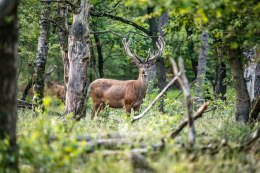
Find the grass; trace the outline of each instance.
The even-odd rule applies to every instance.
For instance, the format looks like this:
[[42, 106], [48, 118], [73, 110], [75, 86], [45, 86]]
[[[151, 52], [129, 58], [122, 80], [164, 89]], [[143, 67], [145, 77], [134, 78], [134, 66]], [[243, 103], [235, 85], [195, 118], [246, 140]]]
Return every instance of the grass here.
[[[177, 127], [179, 123], [186, 118], [186, 112], [183, 105], [182, 97], [176, 100], [171, 99], [178, 95], [179, 91], [172, 91], [167, 94], [165, 105], [166, 113], [163, 114], [158, 111], [156, 107], [152, 108], [144, 118], [135, 123], [131, 124], [131, 119], [126, 116], [123, 110], [107, 109], [92, 121], [90, 119], [90, 110], [88, 110], [86, 117], [78, 122], [73, 121], [70, 116], [64, 117], [60, 116], [64, 107], [57, 99], [46, 100], [48, 112], [44, 115], [34, 115], [34, 113], [28, 110], [19, 110], [17, 133], [18, 133], [18, 143], [20, 147], [20, 165], [21, 173], [50, 172], [101, 173], [122, 173], [143, 171], [165, 173], [194, 173], [192, 172], [235, 173], [256, 172], [260, 170], [260, 143], [259, 141], [249, 150], [245, 152], [231, 149], [227, 147], [223, 147], [219, 152], [213, 154], [209, 151], [200, 149], [204, 146], [219, 146], [224, 138], [230, 146], [235, 147], [246, 141], [255, 130], [260, 127], [259, 123], [252, 127], [235, 122], [234, 117], [234, 97], [228, 95], [229, 99], [227, 102], [217, 101], [213, 102], [217, 106], [217, 110], [206, 113], [203, 118], [197, 120], [195, 124], [197, 136], [197, 143], [192, 152], [186, 147], [188, 142], [187, 136], [188, 132], [188, 127], [175, 139], [166, 138], [166, 144], [164, 149], [160, 151], [153, 151], [153, 144], [159, 144], [162, 138], [169, 136], [171, 130]], [[119, 134], [133, 143], [133, 147], [140, 147], [141, 144], [148, 146], [148, 151], [136, 165], [135, 161], [130, 152], [129, 146], [120, 147], [121, 151], [119, 154], [104, 155], [104, 150], [94, 146], [95, 152], [88, 152], [94, 148], [89, 148], [89, 143], [85, 141], [80, 142], [75, 139], [79, 136], [88, 136], [94, 139], [101, 138], [107, 138], [114, 134]], [[147, 96], [143, 106], [143, 110], [156, 95], [155, 94]], [[51, 141], [50, 139], [55, 136], [57, 140]], [[146, 161], [143, 164], [142, 159]]]

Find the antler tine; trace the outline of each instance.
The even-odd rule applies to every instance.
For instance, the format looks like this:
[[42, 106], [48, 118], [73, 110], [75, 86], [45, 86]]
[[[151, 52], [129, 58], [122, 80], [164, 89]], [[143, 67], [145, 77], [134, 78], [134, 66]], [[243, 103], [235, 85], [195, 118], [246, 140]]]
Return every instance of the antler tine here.
[[124, 46], [125, 50], [128, 56], [129, 55], [132, 59], [134, 56], [130, 50], [129, 47], [131, 43], [131, 37], [127, 42], [126, 40], [128, 39], [124, 38], [123, 38], [122, 42]]
[[147, 63], [149, 59], [151, 54], [151, 49], [149, 47], [148, 52], [148, 54], [146, 60]]
[[127, 42], [126, 39], [127, 38], [123, 38], [122, 42], [124, 46], [126, 52], [128, 56], [130, 56], [134, 63], [137, 65], [141, 62], [142, 62], [142, 59], [136, 55], [135, 51], [134, 54], [130, 51], [130, 48], [131, 40], [130, 38]]
[[159, 51], [155, 51], [153, 52], [155, 53], [151, 54], [150, 58], [151, 56], [150, 60], [153, 60], [159, 57], [159, 55], [160, 57], [163, 51], [165, 46], [165, 42], [163, 38], [160, 36], [159, 37], [157, 43], [156, 41], [156, 46], [158, 50]]
[[138, 62], [143, 62], [141, 57], [140, 57], [136, 54], [136, 50], [134, 50], [134, 53], [135, 57], [140, 61]]

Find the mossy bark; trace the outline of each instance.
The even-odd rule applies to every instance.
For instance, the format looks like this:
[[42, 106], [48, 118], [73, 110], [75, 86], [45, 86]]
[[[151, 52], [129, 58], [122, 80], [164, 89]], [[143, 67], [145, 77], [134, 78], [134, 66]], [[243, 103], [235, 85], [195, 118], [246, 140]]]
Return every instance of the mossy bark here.
[[236, 120], [239, 121], [244, 122], [244, 123], [248, 122], [249, 118], [250, 104], [250, 100], [248, 92], [246, 86], [245, 80], [243, 74], [243, 67], [241, 55], [241, 51], [238, 49], [230, 49], [229, 52], [229, 61], [231, 69], [232, 77], [234, 82], [234, 86], [236, 93], [236, 114], [235, 112]]
[[46, 1], [42, 2], [41, 16], [40, 21], [40, 35], [38, 39], [38, 45], [36, 61], [34, 69], [33, 82], [33, 89], [34, 93], [33, 100], [33, 108], [36, 112], [40, 113], [44, 112], [43, 97], [44, 99], [44, 87], [45, 67], [47, 58], [48, 48], [48, 42], [50, 25], [50, 21], [48, 20], [50, 15], [51, 9], [50, 2], [44, 2]]

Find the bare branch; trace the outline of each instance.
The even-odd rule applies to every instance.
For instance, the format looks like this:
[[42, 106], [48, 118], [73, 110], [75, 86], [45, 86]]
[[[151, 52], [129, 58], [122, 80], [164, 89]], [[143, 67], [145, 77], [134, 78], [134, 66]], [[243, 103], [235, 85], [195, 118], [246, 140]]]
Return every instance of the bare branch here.
[[[173, 131], [170, 135], [171, 138], [175, 138], [184, 128], [185, 127], [188, 125], [188, 121], [190, 120], [187, 119], [181, 123], [174, 132]], [[203, 114], [206, 109], [208, 108], [209, 102], [205, 103], [199, 108], [195, 114], [194, 119], [195, 120], [201, 117], [202, 117]]]
[[134, 117], [132, 121], [133, 122], [140, 119], [141, 118], [148, 112], [151, 108], [163, 95], [167, 90], [178, 78], [181, 74], [181, 72], [179, 72], [165, 87], [150, 104], [140, 115]]
[[90, 11], [91, 16], [96, 17], [108, 17], [108, 18], [122, 22], [122, 23], [130, 25], [143, 32], [147, 35], [149, 36], [150, 34], [149, 30], [148, 30], [141, 26], [137, 24], [136, 23], [131, 21], [118, 16], [115, 16], [110, 14], [98, 12], [92, 8], [91, 13]]
[[[178, 80], [183, 90], [185, 98], [186, 105], [188, 113], [188, 123], [190, 128], [189, 135], [189, 141], [192, 147], [195, 143], [195, 137], [196, 137], [194, 124], [193, 119], [192, 103], [190, 93], [189, 83], [184, 71], [184, 65], [183, 60], [180, 56], [178, 61], [179, 67], [179, 71], [183, 72], [179, 79]], [[176, 63], [172, 58], [171, 60], [174, 74], [178, 73], [177, 72], [177, 67]]]

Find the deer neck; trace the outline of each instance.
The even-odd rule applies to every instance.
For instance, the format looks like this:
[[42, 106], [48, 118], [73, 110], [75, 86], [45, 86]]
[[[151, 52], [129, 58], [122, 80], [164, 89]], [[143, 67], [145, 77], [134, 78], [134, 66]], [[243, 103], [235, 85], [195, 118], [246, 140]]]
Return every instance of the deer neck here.
[[146, 90], [148, 86], [148, 75], [144, 75], [140, 72], [139, 71], [139, 76], [137, 80], [137, 84], [140, 86], [140, 90], [144, 93], [141, 94], [145, 94]]

